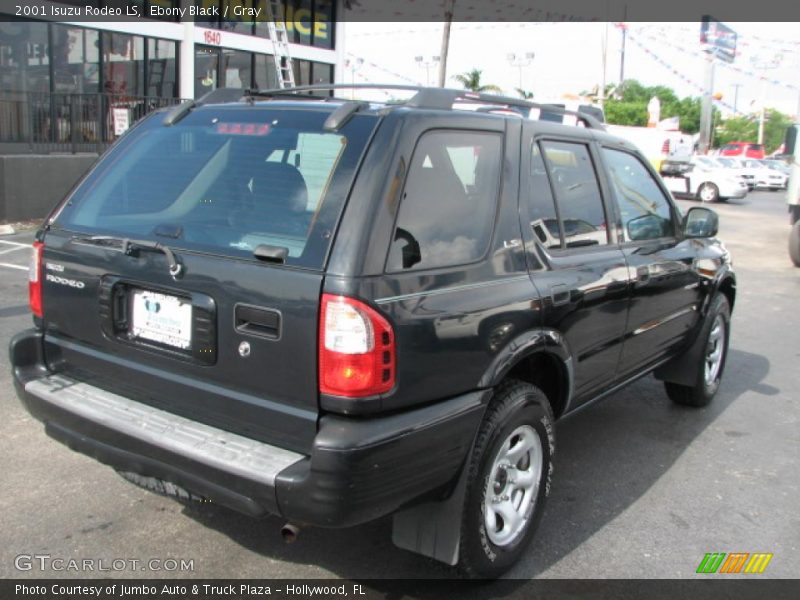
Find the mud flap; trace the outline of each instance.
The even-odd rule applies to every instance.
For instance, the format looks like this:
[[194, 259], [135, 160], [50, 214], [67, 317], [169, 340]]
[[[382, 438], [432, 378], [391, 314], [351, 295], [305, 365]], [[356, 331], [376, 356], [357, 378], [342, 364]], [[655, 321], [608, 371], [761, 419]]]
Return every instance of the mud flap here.
[[703, 320], [694, 339], [687, 349], [654, 371], [654, 376], [659, 380], [691, 387], [695, 386], [700, 376], [704, 364], [703, 360], [706, 342], [711, 324], [704, 314]]
[[429, 557], [452, 566], [458, 563], [460, 544], [460, 536], [468, 467], [468, 462], [465, 462], [453, 491], [447, 499], [437, 502], [428, 502], [398, 512], [393, 515], [392, 541], [397, 547]]

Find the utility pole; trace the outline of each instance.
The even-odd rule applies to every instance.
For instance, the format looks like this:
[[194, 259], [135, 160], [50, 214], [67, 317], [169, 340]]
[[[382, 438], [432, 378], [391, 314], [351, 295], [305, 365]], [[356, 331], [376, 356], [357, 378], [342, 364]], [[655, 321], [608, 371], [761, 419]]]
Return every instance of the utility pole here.
[[758, 143], [763, 145], [765, 115], [766, 111], [766, 94], [767, 76], [763, 72], [770, 69], [775, 69], [780, 66], [783, 58], [782, 54], [777, 53], [769, 59], [765, 59], [755, 56], [751, 58], [751, 63], [756, 70], [762, 72], [761, 76], [760, 107], [759, 112]]
[[453, 18], [454, 4], [455, 0], [446, 0], [445, 9], [445, 15], [442, 40], [442, 45], [440, 55], [441, 59], [439, 73], [439, 87], [445, 87], [449, 42], [451, 23]]
[[624, 22], [621, 27], [622, 33], [622, 38], [620, 56], [620, 66], [619, 83], [620, 87], [622, 86], [624, 81], [625, 61], [626, 44], [627, 30], [627, 26]]
[[602, 70], [600, 88], [598, 91], [598, 103], [601, 110], [604, 106], [605, 96], [607, 61], [608, 31], [608, 20], [606, 20], [602, 40]]
[[699, 154], [706, 154], [710, 148], [711, 140], [712, 116], [713, 112], [712, 99], [714, 76], [714, 54], [710, 52], [706, 58], [704, 94], [702, 99], [700, 119], [700, 127], [698, 145]]
[[735, 83], [731, 86], [734, 88], [734, 99], [733, 112], [733, 116], [736, 117], [738, 112], [738, 91], [740, 87], [743, 87], [743, 84], [739, 83]]

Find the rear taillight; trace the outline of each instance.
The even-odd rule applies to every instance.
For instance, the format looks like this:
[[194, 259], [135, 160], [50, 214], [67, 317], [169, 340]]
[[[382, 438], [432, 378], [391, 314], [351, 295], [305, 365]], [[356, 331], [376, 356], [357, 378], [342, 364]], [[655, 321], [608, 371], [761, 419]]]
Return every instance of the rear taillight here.
[[661, 151], [663, 155], [668, 155], [670, 151], [670, 141], [671, 140], [667, 139], [663, 142]]
[[44, 244], [36, 240], [33, 244], [29, 269], [29, 303], [30, 309], [35, 316], [39, 317], [43, 317], [42, 298], [42, 260]]
[[319, 387], [322, 394], [346, 397], [366, 397], [388, 392], [395, 384], [395, 339], [392, 327], [386, 319], [368, 305], [349, 297], [323, 294], [321, 305], [319, 351]]

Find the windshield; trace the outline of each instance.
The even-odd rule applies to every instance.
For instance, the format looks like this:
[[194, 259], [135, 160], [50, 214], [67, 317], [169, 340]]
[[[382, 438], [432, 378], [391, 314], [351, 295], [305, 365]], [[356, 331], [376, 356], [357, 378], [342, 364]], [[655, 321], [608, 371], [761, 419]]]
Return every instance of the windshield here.
[[53, 226], [77, 231], [159, 241], [173, 247], [251, 258], [256, 247], [263, 245], [286, 249], [286, 263], [321, 268], [357, 162], [376, 119], [372, 117], [356, 117], [339, 132], [326, 132], [322, 127], [328, 111], [211, 107], [193, 112], [173, 126], [163, 126], [159, 115], [138, 126], [107, 155], [90, 177], [82, 184], [59, 214]]

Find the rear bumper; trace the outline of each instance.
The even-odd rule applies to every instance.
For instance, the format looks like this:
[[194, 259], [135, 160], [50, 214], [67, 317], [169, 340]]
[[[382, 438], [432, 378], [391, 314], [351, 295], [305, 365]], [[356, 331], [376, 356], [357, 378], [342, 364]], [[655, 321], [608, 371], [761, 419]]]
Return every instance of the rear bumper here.
[[322, 415], [310, 454], [303, 455], [187, 419], [49, 371], [44, 360], [42, 333], [31, 329], [11, 340], [10, 355], [16, 392], [29, 412], [44, 423], [47, 434], [70, 447], [117, 469], [167, 481], [240, 512], [257, 517], [272, 513], [295, 522], [330, 527], [345, 527], [382, 517], [433, 492], [444, 491], [454, 482], [469, 452], [489, 395], [479, 391], [392, 416], [366, 419]]

